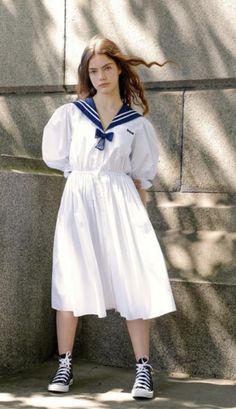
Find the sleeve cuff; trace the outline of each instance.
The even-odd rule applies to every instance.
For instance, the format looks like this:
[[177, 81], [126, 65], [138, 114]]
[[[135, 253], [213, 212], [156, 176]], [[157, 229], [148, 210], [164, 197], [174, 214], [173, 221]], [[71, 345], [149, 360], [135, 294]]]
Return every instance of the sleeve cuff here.
[[152, 185], [151, 181], [147, 179], [142, 178], [140, 179], [141, 183], [141, 188], [143, 189], [147, 189], [151, 187]]
[[64, 170], [64, 177], [67, 178], [68, 178], [71, 172], [72, 172], [69, 168], [68, 170]]

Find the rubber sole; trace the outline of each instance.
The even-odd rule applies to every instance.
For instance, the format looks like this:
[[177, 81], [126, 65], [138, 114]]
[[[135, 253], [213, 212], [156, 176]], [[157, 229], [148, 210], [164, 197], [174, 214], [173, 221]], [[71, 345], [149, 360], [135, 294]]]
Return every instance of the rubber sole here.
[[52, 383], [48, 385], [48, 391], [53, 392], [61, 393], [65, 393], [69, 391], [69, 387], [73, 384], [73, 379], [71, 379], [69, 385], [64, 385], [57, 383], [59, 384], [55, 383]]
[[153, 398], [154, 394], [154, 391], [148, 391], [142, 388], [136, 388], [132, 390], [131, 394], [133, 398], [144, 398], [149, 399]]

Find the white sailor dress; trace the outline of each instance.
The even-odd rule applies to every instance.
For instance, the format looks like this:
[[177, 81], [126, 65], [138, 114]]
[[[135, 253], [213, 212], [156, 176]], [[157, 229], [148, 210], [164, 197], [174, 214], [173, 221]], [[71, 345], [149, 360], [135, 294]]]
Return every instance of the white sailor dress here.
[[140, 179], [142, 188], [149, 188], [157, 170], [158, 152], [156, 135], [150, 122], [136, 111], [124, 104], [105, 131], [102, 127], [93, 97], [61, 105], [54, 113], [44, 129], [42, 147], [43, 159], [48, 166], [63, 171], [67, 178], [58, 213], [54, 239], [52, 282], [52, 308], [61, 311], [72, 311], [75, 317], [93, 313], [99, 317], [105, 317], [107, 310], [114, 309], [128, 320], [153, 318], [174, 311], [175, 305], [163, 255], [146, 209], [141, 200], [132, 178]]

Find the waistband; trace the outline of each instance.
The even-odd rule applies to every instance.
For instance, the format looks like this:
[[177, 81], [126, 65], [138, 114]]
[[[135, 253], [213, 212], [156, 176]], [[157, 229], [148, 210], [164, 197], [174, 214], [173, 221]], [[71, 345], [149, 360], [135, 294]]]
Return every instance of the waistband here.
[[92, 170], [78, 170], [74, 169], [69, 173], [71, 174], [75, 174], [77, 173], [83, 175], [83, 174], [86, 175], [100, 176], [105, 175], [112, 175], [129, 176], [127, 173], [123, 172], [110, 171], [102, 170], [104, 171]]

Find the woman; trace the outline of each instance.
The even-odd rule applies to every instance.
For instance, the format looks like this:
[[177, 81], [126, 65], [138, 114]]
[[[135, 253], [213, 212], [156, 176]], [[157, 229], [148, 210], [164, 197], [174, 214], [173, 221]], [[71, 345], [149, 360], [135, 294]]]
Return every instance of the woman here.
[[133, 67], [140, 64], [149, 67], [157, 62], [147, 63], [140, 58], [123, 55], [117, 46], [112, 41], [96, 35], [84, 51], [79, 68], [78, 100], [61, 106], [54, 113], [44, 129], [42, 150], [44, 160], [49, 167], [60, 169], [68, 177], [59, 209], [55, 234], [53, 256], [52, 295], [52, 306], [57, 312], [57, 329], [59, 356], [59, 367], [47, 388], [51, 392], [67, 392], [73, 382], [72, 367], [72, 353], [78, 317], [88, 314], [95, 314], [99, 317], [105, 317], [107, 309], [115, 309], [125, 318], [136, 360], [136, 378], [132, 391], [132, 397], [153, 398], [152, 368], [149, 362], [149, 333], [150, 319], [175, 310], [175, 305], [162, 253], [146, 210], [146, 194], [145, 189], [149, 188], [156, 173], [158, 154], [155, 132], [150, 122], [130, 106], [134, 104], [143, 109], [144, 114], [148, 112], [148, 106], [139, 77]]

